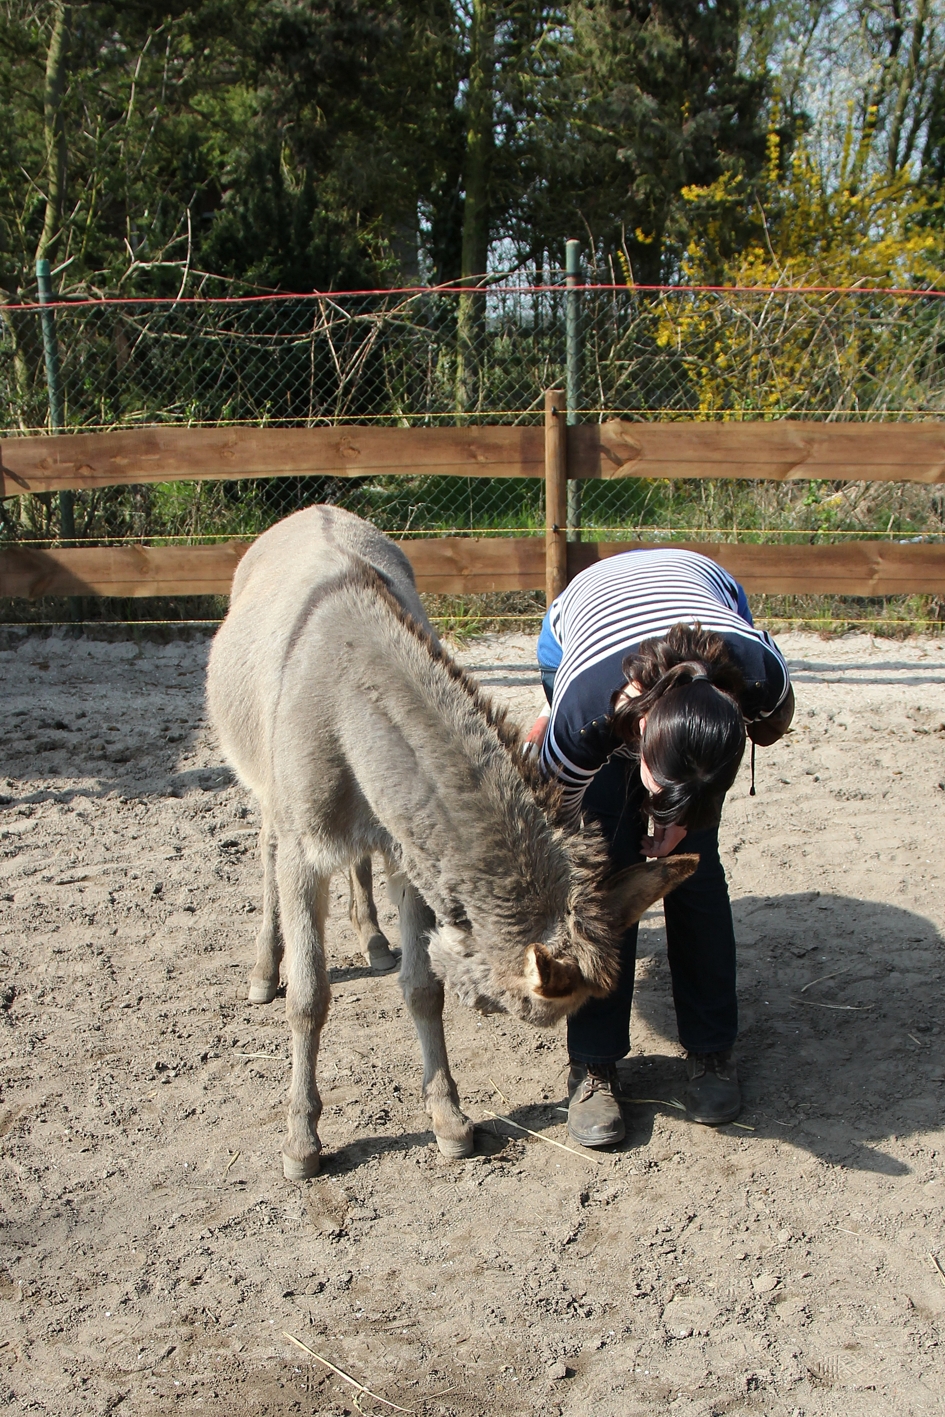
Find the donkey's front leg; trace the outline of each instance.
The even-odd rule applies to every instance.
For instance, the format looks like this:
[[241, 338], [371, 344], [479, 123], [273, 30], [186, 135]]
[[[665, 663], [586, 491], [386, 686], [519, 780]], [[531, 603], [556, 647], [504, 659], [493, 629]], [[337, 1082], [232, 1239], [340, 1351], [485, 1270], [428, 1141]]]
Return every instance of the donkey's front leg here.
[[307, 859], [299, 839], [282, 837], [278, 843], [277, 874], [280, 912], [286, 951], [287, 977], [286, 1015], [292, 1032], [293, 1052], [287, 1134], [283, 1147], [283, 1168], [286, 1179], [296, 1181], [318, 1174], [321, 1144], [316, 1130], [322, 1107], [316, 1081], [316, 1066], [320, 1034], [328, 1010], [330, 994], [324, 951], [324, 929], [328, 906], [330, 876], [318, 873]]
[[400, 984], [419, 1037], [423, 1061], [423, 1102], [432, 1121], [439, 1151], [452, 1160], [470, 1155], [473, 1149], [473, 1124], [460, 1110], [456, 1085], [449, 1068], [443, 1028], [444, 987], [429, 968], [428, 936], [435, 923], [433, 914], [405, 876], [397, 872], [388, 879], [392, 898], [399, 906], [402, 954]]
[[263, 914], [256, 941], [256, 961], [249, 981], [248, 1000], [253, 1003], [269, 1003], [276, 997], [280, 981], [280, 966], [284, 950], [280, 924], [276, 875], [276, 863], [278, 846], [277, 837], [268, 814], [263, 810], [260, 837], [260, 851], [263, 867]]
[[371, 855], [367, 854], [352, 865], [349, 871], [349, 915], [353, 926], [359, 937], [363, 954], [372, 971], [376, 973], [387, 973], [396, 969], [399, 961], [379, 925], [372, 887], [372, 866]]

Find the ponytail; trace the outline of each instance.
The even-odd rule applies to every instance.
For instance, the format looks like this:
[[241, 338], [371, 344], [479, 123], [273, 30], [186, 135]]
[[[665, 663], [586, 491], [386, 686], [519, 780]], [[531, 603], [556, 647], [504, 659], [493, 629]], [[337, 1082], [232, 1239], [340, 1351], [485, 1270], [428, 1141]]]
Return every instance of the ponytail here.
[[[619, 690], [612, 702], [612, 723], [615, 732], [639, 758], [644, 747], [647, 767], [659, 785], [659, 791], [649, 795], [648, 811], [658, 825], [677, 823], [695, 830], [718, 821], [724, 795], [735, 779], [747, 738], [739, 699], [745, 684], [721, 637], [700, 627], [677, 624], [663, 638], [645, 641], [635, 653], [627, 656], [622, 667], [627, 679], [640, 686], [640, 693], [634, 698]], [[646, 719], [645, 735], [641, 734], [640, 723]]]

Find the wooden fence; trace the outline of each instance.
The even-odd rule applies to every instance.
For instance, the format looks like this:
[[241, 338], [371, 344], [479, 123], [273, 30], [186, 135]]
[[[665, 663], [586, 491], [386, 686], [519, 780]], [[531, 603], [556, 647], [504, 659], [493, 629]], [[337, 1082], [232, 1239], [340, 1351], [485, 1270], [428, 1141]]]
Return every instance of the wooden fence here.
[[[305, 429], [157, 427], [102, 433], [0, 440], [0, 496], [119, 485], [295, 475], [372, 476], [391, 474], [546, 478], [546, 537], [416, 538], [401, 543], [412, 561], [420, 591], [459, 594], [543, 588], [553, 597], [575, 573], [593, 561], [646, 543], [568, 543], [564, 534], [567, 479], [718, 478], [945, 482], [945, 425], [934, 422], [856, 425], [783, 421], [763, 423], [633, 423], [621, 421], [566, 427], [559, 390], [546, 394], [545, 427], [373, 428], [350, 426]], [[0, 550], [0, 597], [225, 595], [247, 543], [233, 541], [215, 545], [76, 547], [36, 550], [23, 546]], [[824, 545], [685, 543], [727, 568], [750, 592], [871, 596], [922, 593], [945, 595], [945, 545], [868, 540]]]

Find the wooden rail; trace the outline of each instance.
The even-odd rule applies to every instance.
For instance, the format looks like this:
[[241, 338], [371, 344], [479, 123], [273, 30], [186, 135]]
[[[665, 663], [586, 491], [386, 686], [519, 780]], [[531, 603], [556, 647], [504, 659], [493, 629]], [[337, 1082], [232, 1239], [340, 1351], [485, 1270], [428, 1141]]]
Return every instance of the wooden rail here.
[[786, 480], [911, 481], [936, 484], [945, 481], [945, 423], [836, 424], [790, 421], [759, 423], [714, 423], [696, 422], [640, 423], [615, 420], [601, 425], [587, 425], [569, 429], [568, 476], [572, 478], [698, 478]]
[[[122, 597], [228, 594], [234, 571], [249, 543], [230, 542], [213, 546], [76, 548], [36, 551], [18, 548], [0, 552], [0, 596], [37, 598], [43, 596], [90, 595]], [[872, 541], [819, 546], [790, 546], [763, 544], [675, 543], [708, 556], [729, 571], [750, 592], [777, 594], [833, 594], [875, 596], [923, 593], [945, 595], [945, 547], [934, 545], [902, 545]], [[546, 551], [541, 538], [495, 538], [414, 539], [400, 543], [412, 562], [420, 591], [461, 595], [498, 591], [546, 589]], [[598, 559], [628, 550], [654, 548], [650, 542], [568, 544], [566, 553], [569, 578]]]
[[[462, 595], [494, 591], [545, 589], [552, 598], [572, 576], [595, 560], [647, 543], [566, 543], [565, 528], [567, 478], [687, 477], [945, 482], [945, 425], [937, 423], [851, 425], [791, 422], [740, 424], [618, 422], [566, 428], [559, 413], [564, 395], [554, 389], [546, 395], [545, 427], [224, 429], [159, 428], [0, 441], [0, 495], [154, 482], [298, 475], [373, 476], [384, 474], [546, 478], [546, 538], [445, 538], [404, 540], [421, 591]], [[203, 546], [68, 548], [41, 551], [22, 546], [0, 551], [0, 597], [100, 595], [118, 597], [226, 594], [247, 542]], [[945, 594], [945, 545], [862, 541], [828, 545], [680, 543], [713, 558], [753, 593], [850, 595]]]
[[[228, 594], [235, 569], [250, 543], [233, 541], [218, 545], [167, 547], [60, 548], [44, 551], [16, 548], [0, 552], [0, 596], [36, 598], [42, 596], [87, 595], [125, 597]], [[472, 594], [500, 590], [543, 589], [545, 581], [545, 555], [541, 538], [524, 539], [492, 538], [458, 538], [414, 539], [401, 544], [412, 562], [420, 591], [453, 594]]]
[[[932, 544], [906, 545], [876, 541], [861, 541], [819, 546], [737, 543], [733, 544], [673, 543], [688, 550], [697, 551], [721, 565], [751, 593], [795, 595], [829, 594], [859, 596], [882, 596], [912, 594], [945, 594], [945, 546]], [[593, 543], [569, 545], [569, 578], [599, 559], [628, 550], [653, 549], [653, 543]]]
[[[350, 426], [310, 428], [160, 428], [0, 440], [0, 495], [176, 481], [221, 480], [297, 475], [372, 476], [387, 474], [508, 477], [545, 477], [545, 435], [541, 427], [383, 428]], [[599, 425], [582, 425], [565, 430], [568, 478], [725, 478], [945, 482], [945, 425], [937, 422], [857, 425], [782, 421], [763, 423], [640, 423], [615, 420]]]
[[7, 439], [0, 443], [0, 495], [174, 481], [223, 480], [304, 475], [352, 477], [400, 474], [506, 477], [544, 477], [543, 434], [541, 428], [493, 426], [458, 428], [390, 428], [340, 426], [310, 428], [150, 428], [102, 433]]

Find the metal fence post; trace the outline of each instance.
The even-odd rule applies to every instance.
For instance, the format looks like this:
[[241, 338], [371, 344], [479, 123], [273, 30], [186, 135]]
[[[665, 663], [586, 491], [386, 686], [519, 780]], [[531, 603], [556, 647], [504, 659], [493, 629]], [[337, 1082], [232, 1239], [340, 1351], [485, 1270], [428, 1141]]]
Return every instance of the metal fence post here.
[[[55, 326], [55, 316], [52, 310], [43, 308], [40, 314], [45, 361], [50, 425], [52, 433], [62, 432], [64, 425], [64, 413], [59, 350]], [[64, 490], [59, 492], [60, 528], [60, 540], [71, 541], [75, 538], [74, 495], [72, 491]], [[36, 272], [39, 300], [41, 307], [49, 306], [54, 298], [51, 283], [50, 263], [45, 257], [36, 261]]]
[[545, 506], [546, 526], [545, 549], [546, 581], [546, 600], [549, 607], [556, 596], [563, 591], [567, 583], [567, 552], [566, 529], [567, 501], [567, 444], [565, 420], [561, 417], [566, 395], [560, 390], [546, 390], [545, 395]]
[[[566, 242], [566, 384], [567, 426], [574, 426], [579, 422], [581, 367], [581, 277], [580, 242], [574, 238]], [[574, 542], [581, 541], [581, 482], [572, 478], [567, 485], [567, 540]]]

